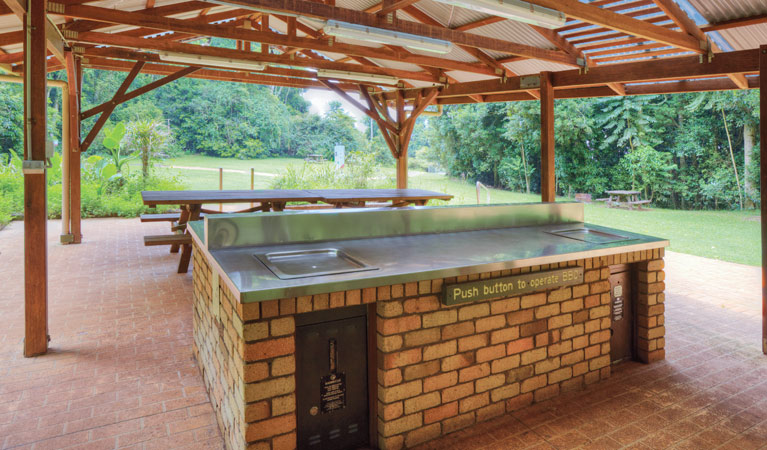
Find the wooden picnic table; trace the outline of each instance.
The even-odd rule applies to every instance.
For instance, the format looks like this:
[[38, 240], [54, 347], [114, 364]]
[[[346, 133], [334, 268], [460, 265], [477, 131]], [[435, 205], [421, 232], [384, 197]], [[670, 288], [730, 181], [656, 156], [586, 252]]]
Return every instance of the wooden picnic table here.
[[453, 196], [432, 191], [417, 189], [325, 189], [321, 190], [314, 190], [308, 191], [322, 197], [322, 202], [334, 205], [336, 208], [349, 207], [362, 207], [366, 206], [366, 202], [390, 202], [392, 207], [414, 204], [420, 206], [425, 205], [428, 201], [433, 199], [449, 201]]
[[339, 208], [344, 207], [360, 207], [371, 201], [380, 202], [391, 202], [391, 206], [404, 206], [409, 204], [424, 205], [429, 199], [450, 200], [453, 196], [432, 191], [413, 189], [344, 189], [338, 190], [327, 189], [323, 190], [209, 190], [187, 191], [142, 191], [142, 198], [145, 205], [153, 207], [160, 205], [179, 205], [181, 209], [178, 220], [172, 223], [172, 229], [176, 234], [164, 236], [145, 236], [145, 245], [171, 245], [171, 252], [176, 253], [182, 248], [182, 252], [178, 269], [178, 273], [187, 273], [191, 255], [191, 241], [186, 230], [186, 222], [199, 220], [201, 213], [214, 214], [220, 212], [201, 208], [205, 204], [228, 203], [250, 203], [259, 205], [239, 212], [270, 211], [283, 211], [288, 202], [327, 203]]
[[609, 190], [605, 191], [609, 196], [606, 201], [607, 207], [620, 207], [627, 204], [631, 210], [636, 205], [640, 210], [643, 204], [648, 204], [651, 200], [640, 200], [639, 197], [640, 191], [628, 190]]

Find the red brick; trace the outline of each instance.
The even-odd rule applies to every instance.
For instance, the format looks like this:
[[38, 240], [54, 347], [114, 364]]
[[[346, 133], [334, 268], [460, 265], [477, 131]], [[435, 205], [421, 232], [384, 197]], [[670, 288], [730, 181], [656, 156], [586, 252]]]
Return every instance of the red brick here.
[[260, 440], [274, 436], [291, 432], [296, 429], [296, 422], [294, 414], [287, 414], [276, 418], [275, 418], [253, 423], [247, 424], [246, 439], [248, 442]]
[[454, 401], [434, 408], [428, 409], [423, 412], [424, 417], [423, 419], [425, 424], [428, 424], [444, 420], [446, 418], [452, 417], [458, 415], [458, 401]]
[[378, 319], [377, 324], [378, 330], [381, 334], [386, 335], [405, 332], [420, 328], [421, 324], [421, 320], [420, 316], [415, 315], [413, 316], [406, 316], [388, 319]]
[[261, 341], [254, 344], [246, 344], [245, 349], [245, 361], [255, 361], [273, 358], [279, 356], [288, 355], [294, 353], [295, 349], [294, 341], [293, 337], [287, 337], [283, 338]]

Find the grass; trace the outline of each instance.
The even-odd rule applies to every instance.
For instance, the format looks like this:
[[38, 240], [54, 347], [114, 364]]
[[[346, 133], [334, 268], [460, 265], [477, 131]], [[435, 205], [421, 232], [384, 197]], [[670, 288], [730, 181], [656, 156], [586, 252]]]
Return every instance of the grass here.
[[[755, 266], [761, 265], [759, 211], [681, 211], [654, 208], [646, 211], [632, 211], [608, 208], [597, 204], [590, 204], [585, 207], [586, 222], [669, 239], [673, 251]], [[236, 160], [194, 155], [164, 161], [161, 165], [178, 167], [225, 168], [224, 189], [250, 189], [250, 168], [265, 174], [277, 174], [290, 164], [303, 164], [301, 159], [280, 158], [260, 160]], [[445, 192], [455, 196], [449, 204], [477, 204], [476, 189], [472, 183], [450, 178], [443, 175], [410, 170], [409, 187]], [[161, 168], [181, 177], [190, 189], [219, 189], [219, 175], [216, 170], [193, 170], [168, 167]], [[490, 188], [490, 203], [538, 202], [541, 197], [537, 194], [525, 194]], [[273, 177], [264, 175], [255, 175], [255, 188], [268, 189]], [[487, 194], [483, 189], [480, 194], [481, 203], [487, 202]], [[393, 176], [394, 168], [385, 168], [384, 172]], [[241, 171], [245, 173], [229, 172], [225, 170]], [[569, 201], [563, 197], [557, 201]]]

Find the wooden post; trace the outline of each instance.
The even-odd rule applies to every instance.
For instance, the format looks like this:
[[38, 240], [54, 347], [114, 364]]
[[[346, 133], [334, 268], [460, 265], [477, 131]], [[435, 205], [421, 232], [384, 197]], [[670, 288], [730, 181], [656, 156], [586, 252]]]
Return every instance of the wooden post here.
[[[251, 190], [253, 190], [255, 189], [254, 182], [254, 168], [251, 168], [250, 172], [251, 178]], [[254, 203], [252, 201], [250, 205], [252, 209], [254, 207]]]
[[70, 233], [72, 237], [72, 243], [82, 243], [81, 224], [81, 164], [80, 141], [80, 86], [81, 81], [80, 77], [81, 67], [78, 71], [74, 55], [70, 49], [65, 52], [67, 79], [69, 90], [68, 98], [61, 101], [68, 102], [69, 108], [69, 168], [68, 166], [70, 189]]
[[47, 180], [45, 165], [47, 130], [46, 116], [47, 108], [46, 81], [47, 74], [46, 9], [46, 1], [26, 0], [27, 13], [24, 19], [24, 85], [25, 149], [24, 190], [25, 296], [25, 325], [24, 356], [28, 357], [45, 354], [48, 348], [47, 299]]
[[555, 202], [555, 146], [554, 123], [554, 93], [551, 76], [551, 72], [541, 72], [540, 77], [541, 138], [541, 202]]
[[[767, 45], [762, 45], [760, 49], [760, 135], [761, 142], [760, 147], [760, 190], [761, 212], [762, 217], [767, 217]], [[767, 355], [767, 223], [762, 219], [761, 224], [762, 272], [762, 349], [764, 354]]]
[[[223, 168], [219, 168], [219, 190], [223, 190]], [[219, 206], [219, 211], [222, 212], [223, 210], [223, 203], [220, 203]]]

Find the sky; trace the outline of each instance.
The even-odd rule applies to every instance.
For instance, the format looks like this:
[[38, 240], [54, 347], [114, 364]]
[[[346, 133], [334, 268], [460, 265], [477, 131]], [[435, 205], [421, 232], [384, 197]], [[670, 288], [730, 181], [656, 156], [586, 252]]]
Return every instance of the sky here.
[[[328, 110], [330, 101], [341, 101], [344, 111], [353, 116], [357, 120], [356, 127], [361, 130], [365, 130], [362, 120], [367, 120], [367, 116], [351, 104], [332, 91], [316, 89], [309, 89], [303, 93], [303, 98], [311, 102], [310, 112], [324, 115]], [[358, 94], [350, 93], [350, 96], [356, 100], [360, 101]]]

